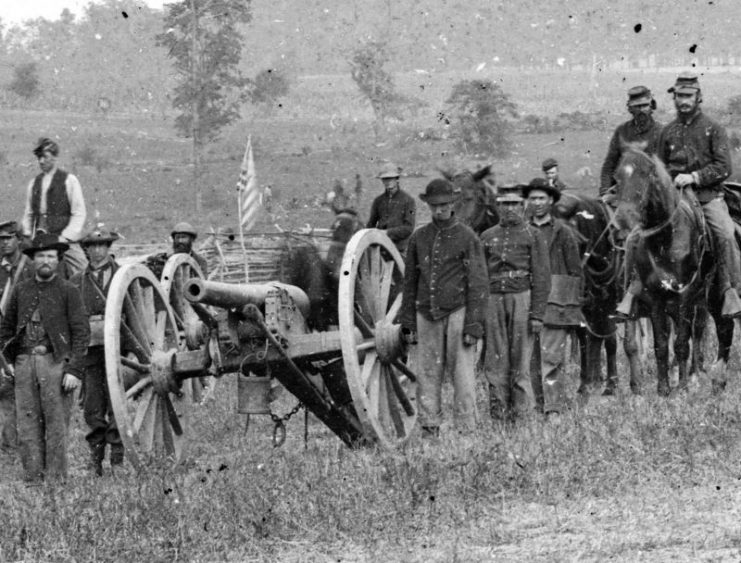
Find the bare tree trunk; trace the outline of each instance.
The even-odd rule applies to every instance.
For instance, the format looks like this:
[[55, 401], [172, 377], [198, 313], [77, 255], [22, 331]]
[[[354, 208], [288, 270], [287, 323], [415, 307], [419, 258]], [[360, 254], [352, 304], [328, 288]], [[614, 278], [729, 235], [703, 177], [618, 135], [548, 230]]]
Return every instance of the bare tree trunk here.
[[195, 208], [196, 214], [200, 216], [202, 212], [202, 195], [200, 183], [201, 169], [202, 143], [200, 137], [200, 123], [199, 116], [200, 106], [199, 102], [198, 65], [198, 39], [197, 34], [199, 27], [198, 17], [195, 0], [191, 0], [190, 3], [192, 11], [193, 21], [192, 46], [192, 61], [191, 76], [193, 89], [192, 104], [192, 138], [193, 142], [192, 149], [193, 179], [193, 184], [195, 200]]

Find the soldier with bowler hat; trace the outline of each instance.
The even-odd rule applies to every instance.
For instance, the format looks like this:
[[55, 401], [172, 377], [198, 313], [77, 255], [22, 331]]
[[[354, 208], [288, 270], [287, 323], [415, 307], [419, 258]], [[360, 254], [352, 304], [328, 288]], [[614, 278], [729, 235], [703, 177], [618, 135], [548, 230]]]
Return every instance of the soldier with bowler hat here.
[[[0, 224], [0, 315], [4, 316], [13, 287], [22, 281], [33, 277], [33, 268], [27, 256], [22, 253], [20, 247], [20, 232], [16, 221], [7, 221]], [[3, 451], [14, 452], [17, 443], [15, 397], [12, 374], [0, 370], [0, 422], [0, 447]], [[10, 363], [6, 367], [10, 370]]]
[[535, 405], [530, 373], [530, 365], [534, 335], [541, 332], [550, 285], [550, 264], [546, 242], [537, 230], [528, 225], [523, 216], [522, 185], [500, 187], [496, 200], [501, 223], [486, 230], [481, 236], [488, 273], [489, 286], [488, 305], [486, 316], [485, 370], [490, 392], [490, 415], [497, 421], [513, 421], [517, 418], [527, 417], [533, 412]]
[[33, 482], [41, 480], [45, 477], [65, 478], [67, 474], [68, 433], [73, 391], [79, 386], [90, 336], [88, 318], [79, 292], [75, 286], [58, 275], [57, 265], [68, 245], [57, 236], [40, 232], [33, 240], [31, 246], [23, 251], [33, 261], [34, 277], [19, 283], [12, 290], [5, 316], [0, 323], [0, 349], [5, 351], [7, 360], [14, 365], [18, 440], [18, 447], [26, 481]]
[[615, 184], [614, 174], [625, 149], [628, 145], [638, 145], [648, 154], [655, 154], [662, 129], [662, 125], [654, 119], [653, 113], [656, 109], [657, 105], [650, 90], [645, 86], [640, 85], [629, 88], [628, 93], [627, 108], [632, 118], [618, 126], [613, 133], [601, 170], [600, 178], [599, 195], [603, 197]]
[[417, 352], [418, 363], [417, 402], [423, 437], [437, 437], [442, 420], [441, 392], [445, 368], [450, 366], [453, 380], [455, 419], [456, 425], [460, 431], [473, 430], [477, 421], [475, 389], [475, 344], [484, 334], [484, 309], [486, 302], [486, 273], [480, 242], [473, 230], [458, 221], [453, 212], [454, 202], [458, 196], [451, 182], [438, 178], [429, 183], [420, 198], [430, 207], [432, 222], [417, 229], [410, 237], [405, 263], [405, 275], [401, 316], [402, 333], [409, 344], [419, 342]]
[[25, 210], [22, 221], [22, 232], [27, 237], [34, 237], [39, 230], [55, 236], [70, 247], [63, 255], [70, 275], [83, 270], [86, 264], [85, 254], [77, 242], [82, 238], [86, 216], [86, 209], [81, 186], [76, 176], [57, 167], [59, 144], [48, 138], [40, 138], [33, 151], [38, 161], [41, 172], [28, 184]]
[[106, 362], [103, 341], [103, 331], [106, 301], [112, 279], [119, 266], [110, 252], [112, 244], [119, 239], [119, 234], [98, 227], [87, 234], [80, 242], [88, 258], [88, 267], [82, 272], [74, 275], [70, 280], [79, 290], [89, 317], [91, 337], [84, 363], [82, 400], [84, 418], [89, 430], [86, 437], [90, 450], [89, 468], [100, 477], [103, 473], [102, 463], [105, 457], [106, 444], [110, 446], [110, 466], [122, 465], [124, 457], [124, 449], [112, 410], [107, 382]]
[[414, 199], [400, 188], [400, 168], [392, 163], [386, 163], [378, 175], [384, 186], [384, 193], [375, 198], [371, 207], [369, 220], [366, 225], [367, 228], [383, 229], [403, 256], [406, 250], [409, 238], [415, 228], [416, 214], [416, 205]]

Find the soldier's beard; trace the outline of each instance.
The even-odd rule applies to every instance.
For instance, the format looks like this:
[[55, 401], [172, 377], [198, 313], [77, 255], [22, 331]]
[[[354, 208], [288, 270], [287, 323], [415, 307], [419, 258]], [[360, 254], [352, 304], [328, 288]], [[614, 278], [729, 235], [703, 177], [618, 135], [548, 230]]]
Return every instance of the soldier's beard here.
[[173, 247], [174, 253], [190, 253], [191, 249], [191, 245], [187, 243], [173, 243]]
[[50, 266], [46, 265], [42, 265], [36, 269], [36, 273], [37, 277], [43, 280], [48, 280], [52, 278], [55, 274], [55, 270]]
[[500, 216], [500, 223], [504, 226], [511, 226], [519, 224], [523, 221], [522, 216], [518, 212], [514, 211], [504, 211]]
[[635, 122], [639, 130], [644, 131], [649, 128], [653, 120], [651, 114], [640, 113], [634, 116]]

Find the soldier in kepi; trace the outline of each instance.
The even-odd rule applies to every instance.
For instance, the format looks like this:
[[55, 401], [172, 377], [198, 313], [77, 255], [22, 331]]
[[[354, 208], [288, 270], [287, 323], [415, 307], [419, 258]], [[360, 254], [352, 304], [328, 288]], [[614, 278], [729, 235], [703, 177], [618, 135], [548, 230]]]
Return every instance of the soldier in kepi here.
[[[679, 75], [674, 86], [667, 91], [673, 94], [677, 117], [663, 129], [658, 141], [657, 155], [665, 165], [677, 189], [684, 190], [688, 197], [697, 201], [702, 209], [706, 224], [713, 238], [715, 256], [718, 266], [718, 278], [723, 296], [722, 315], [732, 317], [741, 316], [741, 255], [735, 240], [735, 227], [724, 199], [723, 181], [730, 176], [732, 169], [731, 156], [727, 133], [723, 127], [703, 113], [701, 109], [702, 94], [697, 76], [690, 71]], [[632, 312], [633, 299], [644, 289], [634, 275], [624, 299], [617, 308], [619, 315], [628, 315]], [[632, 245], [628, 244], [626, 256], [626, 272], [633, 272]]]
[[[16, 221], [8, 221], [0, 224], [0, 315], [4, 316], [13, 287], [22, 281], [33, 277], [33, 268], [27, 256], [20, 251], [20, 233]], [[5, 373], [4, 368], [0, 373], [0, 428], [0, 449], [13, 453], [17, 444], [15, 398], [12, 373]], [[13, 369], [8, 365], [8, 370]]]
[[392, 163], [388, 163], [382, 169], [378, 176], [384, 186], [384, 193], [376, 197], [372, 204], [369, 219], [367, 223], [367, 228], [383, 229], [404, 257], [409, 239], [414, 229], [416, 218], [416, 205], [414, 199], [400, 188], [400, 168]]
[[26, 481], [34, 482], [48, 477], [65, 478], [67, 473], [68, 434], [73, 392], [79, 385], [90, 335], [87, 315], [78, 290], [69, 281], [62, 279], [57, 270], [59, 259], [68, 246], [52, 234], [40, 233], [33, 239], [31, 247], [23, 251], [33, 260], [34, 278], [19, 282], [12, 290], [5, 315], [0, 324], [0, 346], [8, 362], [14, 365], [18, 440], [18, 447]]
[[624, 151], [628, 145], [639, 145], [648, 154], [655, 154], [662, 125], [653, 118], [653, 113], [657, 106], [650, 90], [644, 86], [636, 86], [628, 89], [628, 96], [627, 107], [632, 119], [623, 123], [617, 127], [612, 136], [604, 162], [601, 169], [599, 195], [604, 196], [615, 184], [614, 174]]
[[25, 211], [23, 216], [22, 227], [23, 234], [28, 237], [34, 237], [39, 229], [54, 236], [70, 248], [63, 254], [69, 276], [83, 270], [86, 264], [86, 258], [78, 242], [82, 236], [86, 217], [86, 209], [81, 186], [76, 176], [57, 167], [57, 158], [59, 154], [59, 145], [49, 138], [40, 138], [33, 152], [38, 160], [41, 171], [28, 185]]
[[80, 243], [88, 258], [88, 267], [82, 272], [74, 275], [69, 281], [79, 289], [85, 307], [89, 316], [91, 333], [90, 345], [84, 361], [82, 394], [84, 419], [89, 429], [86, 438], [90, 448], [90, 468], [97, 476], [102, 476], [106, 445], [110, 445], [110, 463], [112, 467], [123, 463], [124, 449], [113, 414], [108, 390], [103, 341], [103, 327], [107, 296], [112, 278], [119, 266], [110, 253], [111, 246], [120, 236], [116, 233], [96, 228], [82, 239]]

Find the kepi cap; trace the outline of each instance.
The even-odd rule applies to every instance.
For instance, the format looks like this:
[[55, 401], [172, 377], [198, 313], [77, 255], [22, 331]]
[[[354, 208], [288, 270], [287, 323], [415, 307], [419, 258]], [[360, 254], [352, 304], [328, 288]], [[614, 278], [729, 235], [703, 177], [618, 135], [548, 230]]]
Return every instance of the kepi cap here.
[[554, 167], [558, 166], [558, 161], [554, 158], [548, 158], [543, 161], [542, 166], [542, 171], [546, 171]]
[[10, 237], [17, 236], [19, 230], [17, 222], [13, 220], [0, 223], [0, 237]]
[[687, 71], [679, 74], [676, 79], [675, 83], [672, 87], [668, 89], [668, 93], [690, 93], [700, 91], [700, 87], [698, 77], [695, 73]]
[[628, 97], [627, 106], [629, 107], [646, 104], [651, 104], [653, 97], [651, 91], [645, 86], [640, 85], [632, 87], [628, 91]]
[[523, 203], [523, 198], [522, 193], [525, 186], [521, 184], [501, 186], [497, 189], [496, 203]]

